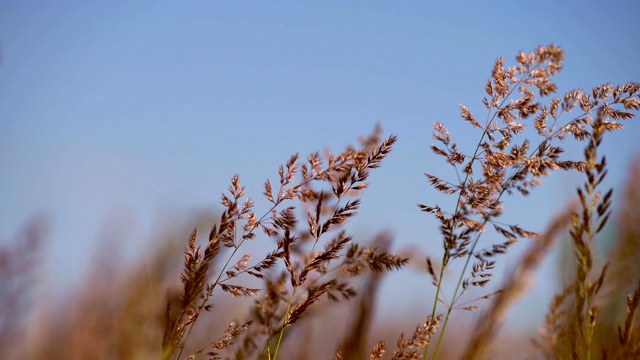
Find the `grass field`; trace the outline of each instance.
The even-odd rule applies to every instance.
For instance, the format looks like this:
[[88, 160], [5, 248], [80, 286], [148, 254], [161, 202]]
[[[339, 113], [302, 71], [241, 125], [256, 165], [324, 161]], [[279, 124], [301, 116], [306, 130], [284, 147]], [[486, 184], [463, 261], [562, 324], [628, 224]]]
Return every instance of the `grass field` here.
[[[549, 311], [537, 337], [521, 341], [535, 344], [537, 353], [522, 354], [523, 358], [566, 359], [640, 359], [640, 327], [637, 321], [640, 298], [640, 193], [635, 185], [640, 180], [640, 161], [631, 169], [621, 204], [612, 204], [613, 190], [602, 185], [607, 173], [607, 159], [599, 147], [609, 131], [618, 130], [640, 110], [640, 83], [604, 84], [589, 90], [576, 89], [562, 94], [552, 79], [563, 67], [564, 51], [551, 44], [516, 56], [513, 62], [497, 59], [485, 87], [482, 116], [461, 105], [461, 118], [477, 136], [476, 144], [457, 144], [442, 123], [434, 123], [432, 153], [451, 166], [451, 174], [432, 174], [426, 169], [425, 186], [453, 199], [451, 208], [419, 203], [416, 210], [439, 221], [441, 242], [442, 257], [427, 257], [421, 265], [435, 288], [435, 297], [425, 300], [424, 312], [405, 314], [401, 308], [386, 311], [400, 327], [413, 330], [403, 334], [372, 328], [372, 316], [381, 278], [385, 272], [404, 271], [410, 259], [391, 253], [392, 238], [382, 233], [366, 242], [355, 241], [348, 222], [360, 212], [360, 194], [367, 190], [370, 172], [384, 171], [384, 160], [401, 138], [384, 135], [379, 127], [357, 145], [336, 153], [294, 155], [278, 169], [278, 179], [265, 181], [262, 194], [246, 194], [239, 175], [232, 175], [229, 188], [221, 195], [222, 211], [214, 218], [204, 219], [181, 243], [159, 240], [146, 256], [123, 268], [116, 259], [104, 258], [92, 265], [94, 271], [78, 292], [69, 294], [63, 306], [44, 307], [35, 288], [44, 237], [39, 222], [29, 223], [20, 242], [0, 252], [0, 275], [2, 279], [0, 330], [0, 358], [7, 359], [416, 359], [490, 359], [499, 353], [498, 333], [510, 308], [527, 292], [533, 273], [562, 236], [572, 240], [571, 281], [545, 305]], [[536, 187], [555, 170], [578, 172], [584, 177], [573, 202], [568, 203], [540, 234], [500, 220], [501, 213], [509, 212], [504, 200], [511, 196], [536, 196]], [[534, 239], [496, 291], [483, 291], [492, 280], [496, 264], [510, 255], [510, 247], [523, 238]], [[606, 225], [616, 227], [613, 250], [605, 259], [593, 246]], [[580, 142], [585, 149], [580, 159], [564, 159], [563, 145], [568, 142]], [[474, 325], [464, 334], [455, 325], [458, 312], [472, 311]], [[253, 253], [251, 244], [258, 239], [273, 245], [267, 253]], [[384, 342], [374, 337], [381, 334], [398, 340]], [[620, 211], [617, 219], [610, 218], [614, 206]]]

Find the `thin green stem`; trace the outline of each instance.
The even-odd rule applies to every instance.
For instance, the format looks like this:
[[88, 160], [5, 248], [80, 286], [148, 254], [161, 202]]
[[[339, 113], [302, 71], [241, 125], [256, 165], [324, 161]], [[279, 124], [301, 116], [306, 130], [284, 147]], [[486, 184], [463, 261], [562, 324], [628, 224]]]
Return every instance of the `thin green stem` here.
[[[441, 290], [442, 280], [444, 274], [444, 270], [445, 266], [444, 265], [442, 267], [441, 267], [439, 279], [437, 285], [436, 293], [434, 298], [434, 302], [431, 315], [431, 319], [434, 319], [436, 313], [439, 296]], [[429, 349], [429, 343], [426, 344], [423, 356], [423, 358], [426, 359]], [[445, 328], [445, 326], [443, 326], [440, 331], [443, 332]], [[445, 261], [443, 261], [443, 265], [445, 263]], [[436, 348], [436, 352], [437, 354], [437, 350]]]
[[[445, 244], [445, 251], [443, 257], [442, 265], [438, 281], [437, 288], [432, 309], [431, 318], [435, 318], [439, 296], [444, 276], [444, 271], [450, 258], [450, 250]], [[438, 343], [436, 347], [433, 359], [436, 359], [443, 337], [444, 331], [446, 328], [447, 322], [449, 318], [450, 310], [449, 310], [441, 328]], [[452, 233], [454, 233], [457, 227], [457, 223], [456, 219], [460, 209], [460, 201], [462, 197], [462, 188], [459, 193], [454, 212], [453, 218]], [[483, 133], [471, 159], [472, 164], [477, 159], [477, 155], [480, 148], [480, 145], [487, 133], [488, 126], [493, 120], [494, 116], [488, 122], [483, 131]], [[429, 351], [429, 342], [425, 347], [423, 358], [426, 359]], [[464, 188], [471, 173], [466, 173], [462, 186]]]
[[[449, 320], [451, 314], [456, 302], [457, 302], [458, 293], [460, 290], [464, 277], [472, 256], [479, 241], [481, 234], [482, 233], [478, 233], [474, 242], [466, 259], [465, 264], [462, 271], [450, 302], [445, 319], [443, 323], [434, 354], [433, 359], [436, 359], [444, 337], [443, 335]], [[485, 225], [487, 220], [485, 220]]]
[[297, 288], [296, 286], [293, 290], [291, 297], [286, 310], [282, 327], [281, 331], [280, 331], [276, 347], [274, 353], [274, 355], [273, 360], [276, 360], [283, 337], [285, 328], [286, 328], [287, 322], [288, 321], [291, 308], [295, 295]]

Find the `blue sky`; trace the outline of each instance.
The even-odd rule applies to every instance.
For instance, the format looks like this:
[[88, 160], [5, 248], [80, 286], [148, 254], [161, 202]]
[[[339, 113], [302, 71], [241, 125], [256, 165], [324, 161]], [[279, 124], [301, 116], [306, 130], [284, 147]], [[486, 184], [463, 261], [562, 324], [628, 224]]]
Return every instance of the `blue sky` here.
[[[277, 176], [277, 166], [295, 152], [307, 153], [328, 148], [338, 151], [381, 123], [386, 133], [398, 134], [399, 142], [387, 162], [373, 175], [360, 218], [353, 223], [354, 232], [394, 231], [397, 249], [412, 247], [435, 254], [440, 246], [435, 222], [416, 208], [416, 202], [431, 203], [435, 195], [422, 174], [426, 172], [445, 175], [451, 172], [430, 151], [432, 123], [444, 122], [462, 147], [476, 144], [467, 124], [459, 119], [459, 102], [481, 115], [484, 83], [497, 56], [511, 62], [519, 50], [529, 51], [542, 44], [557, 43], [566, 51], [565, 70], [557, 77], [561, 92], [577, 87], [589, 88], [604, 82], [620, 83], [640, 80], [640, 40], [636, 26], [640, 5], [637, 1], [525, 2], [339, 2], [129, 2], [1, 1], [0, 14], [0, 242], [12, 240], [33, 213], [45, 214], [51, 225], [46, 249], [51, 280], [66, 286], [80, 280], [102, 234], [119, 228], [118, 236], [146, 245], [163, 214], [185, 214], [194, 209], [216, 209], [219, 196], [234, 173], [239, 173], [250, 194], [259, 199], [264, 179]], [[569, 196], [581, 179], [565, 175], [552, 177], [532, 199], [510, 201], [514, 220], [528, 215], [533, 207], [539, 216], [517, 223], [539, 230]], [[605, 141], [604, 148], [611, 164], [609, 185], [620, 185], [632, 154], [640, 151], [640, 127], [635, 119]], [[401, 300], [418, 307], [420, 294], [430, 294], [429, 278], [409, 271], [393, 276], [385, 292], [410, 291], [419, 295]], [[546, 301], [549, 289], [542, 289], [530, 301]], [[579, 147], [573, 147], [569, 153], [579, 157]]]

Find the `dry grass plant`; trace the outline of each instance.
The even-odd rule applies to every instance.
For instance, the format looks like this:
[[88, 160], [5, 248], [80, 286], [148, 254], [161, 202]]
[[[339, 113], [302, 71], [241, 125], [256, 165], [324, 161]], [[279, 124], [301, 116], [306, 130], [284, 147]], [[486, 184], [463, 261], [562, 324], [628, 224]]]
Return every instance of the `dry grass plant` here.
[[[235, 296], [256, 296], [261, 290], [234, 284], [240, 276], [254, 277], [265, 281], [264, 294], [257, 300], [251, 319], [241, 325], [231, 323], [220, 339], [195, 352], [190, 358], [200, 353], [205, 353], [212, 358], [219, 358], [219, 351], [232, 345], [234, 340], [247, 332], [247, 336], [236, 354], [242, 358], [257, 354], [277, 359], [286, 329], [292, 326], [322, 297], [335, 301], [353, 298], [357, 294], [345, 276], [354, 277], [362, 274], [363, 270], [382, 271], [398, 269], [405, 265], [407, 260], [375, 248], [362, 248], [344, 231], [344, 224], [359, 210], [360, 200], [352, 197], [367, 187], [367, 179], [371, 170], [379, 167], [397, 139], [393, 135], [381, 142], [379, 127], [370, 137], [361, 141], [361, 149], [350, 147], [338, 155], [327, 153], [323, 159], [318, 152], [309, 155], [305, 163], [300, 163], [298, 155], [292, 156], [279, 170], [279, 188], [275, 193], [270, 180], [265, 181], [263, 194], [270, 205], [261, 215], [255, 213], [253, 200], [242, 200], [246, 192], [237, 175], [233, 177], [227, 194], [222, 195], [223, 212], [217, 225], [212, 228], [203, 254], [200, 246], [196, 244], [196, 230], [192, 234], [185, 255], [183, 277], [184, 288], [179, 311], [175, 316], [168, 316], [164, 340], [164, 359], [181, 358], [193, 327], [201, 313], [212, 308], [210, 301], [216, 288]], [[249, 266], [250, 254], [245, 254], [236, 259], [242, 246], [256, 237], [258, 232], [275, 241], [276, 248], [255, 264]], [[232, 250], [212, 282], [206, 280], [211, 262], [218, 255], [221, 245]], [[296, 229], [301, 213], [307, 222], [304, 230]], [[279, 260], [283, 262], [284, 269], [269, 274]], [[255, 331], [246, 332], [253, 323]]]
[[[638, 95], [640, 84], [632, 83], [614, 87], [609, 84], [598, 86], [589, 93], [576, 89], [546, 101], [557, 89], [552, 77], [562, 69], [564, 53], [558, 46], [550, 45], [527, 54], [520, 52], [516, 58], [516, 65], [505, 68], [503, 59], [496, 60], [491, 77], [484, 86], [488, 97], [483, 99], [488, 114], [482, 126], [467, 107], [460, 105], [462, 118], [479, 131], [479, 141], [469, 156], [460, 150], [442, 123], [435, 123], [434, 137], [441, 145], [432, 145], [432, 150], [454, 168], [457, 182], [452, 182], [431, 174], [426, 174], [432, 186], [441, 193], [457, 197], [455, 209], [451, 212], [446, 212], [438, 206], [418, 205], [422, 210], [435, 216], [440, 223], [444, 251], [440, 269], [436, 273], [431, 259], [427, 258], [427, 268], [436, 287], [431, 316], [436, 316], [439, 301], [445, 304], [445, 316], [432, 357], [437, 358], [451, 314], [470, 287], [484, 287], [489, 283], [497, 256], [506, 252], [518, 239], [536, 236], [534, 232], [525, 230], [517, 224], [503, 224], [497, 220], [504, 210], [504, 196], [517, 192], [526, 196], [554, 169], [583, 171], [590, 179], [578, 193], [584, 209], [581, 218], [575, 217], [572, 232], [580, 265], [578, 272], [578, 302], [585, 304], [586, 308], [578, 308], [578, 322], [586, 321], [586, 325], [578, 327], [588, 350], [593, 329], [594, 308], [590, 306], [595, 295], [602, 284], [604, 273], [593, 283], [587, 278], [591, 268], [589, 244], [608, 220], [611, 192], [603, 196], [595, 189], [605, 176], [605, 161], [597, 158], [596, 151], [605, 132], [621, 128], [620, 120], [632, 118], [640, 106]], [[444, 271], [455, 259], [464, 259], [464, 264], [453, 293], [446, 303], [441, 296]], [[563, 149], [556, 144], [566, 140], [567, 136], [579, 141], [588, 140], [584, 160], [578, 161], [560, 159]], [[478, 248], [481, 238], [489, 226], [505, 240]], [[528, 118], [532, 120], [537, 138], [530, 139], [526, 131]], [[594, 211], [600, 219], [597, 224], [592, 224]], [[502, 292], [499, 290], [481, 297], [485, 299]], [[571, 116], [577, 106], [581, 110], [577, 116]], [[427, 357], [430, 346], [426, 346], [422, 356]], [[475, 310], [476, 306], [464, 306], [463, 310]]]

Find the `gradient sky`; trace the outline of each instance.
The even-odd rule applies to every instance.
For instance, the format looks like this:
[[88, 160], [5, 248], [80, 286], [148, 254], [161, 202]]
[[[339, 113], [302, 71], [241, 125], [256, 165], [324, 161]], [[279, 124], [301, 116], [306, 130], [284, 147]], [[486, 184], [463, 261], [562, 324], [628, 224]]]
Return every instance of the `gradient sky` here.
[[[64, 288], [80, 280], [96, 244], [115, 227], [118, 236], [147, 244], [162, 214], [178, 214], [201, 208], [217, 209], [218, 199], [233, 174], [238, 172], [249, 193], [259, 200], [264, 179], [277, 177], [277, 166], [295, 152], [305, 154], [327, 148], [338, 151], [381, 123], [385, 132], [397, 134], [400, 140], [389, 158], [372, 176], [360, 216], [353, 224], [352, 231], [371, 234], [388, 228], [396, 235], [395, 250], [413, 246], [426, 253], [438, 253], [440, 245], [435, 221], [417, 210], [416, 203], [432, 203], [434, 195], [422, 173], [453, 175], [430, 151], [432, 123], [444, 122], [464, 150], [477, 141], [469, 126], [459, 119], [458, 103], [466, 104], [474, 113], [485, 115], [481, 101], [494, 59], [501, 56], [510, 64], [519, 50], [530, 51], [539, 45], [556, 43], [566, 51], [565, 69], [557, 78], [562, 93], [573, 88], [640, 80], [640, 38], [637, 26], [639, 1], [364, 2], [360, 1], [193, 2], [119, 1], [1, 1], [0, 6], [0, 242], [13, 240], [33, 213], [45, 214], [51, 225], [46, 249], [51, 280]], [[510, 201], [512, 220], [539, 231], [582, 179], [565, 175], [552, 177], [531, 199]], [[622, 131], [606, 138], [604, 148], [611, 164], [609, 185], [620, 185], [632, 155], [640, 150], [640, 127], [636, 118]], [[390, 277], [384, 288], [384, 301], [402, 301], [407, 307], [422, 306], [420, 296], [431, 293], [428, 277], [409, 270]], [[537, 287], [526, 304], [538, 304], [538, 318], [545, 310], [551, 289]], [[394, 299], [388, 294], [403, 292], [417, 295]], [[580, 157], [580, 146], [568, 152]]]

